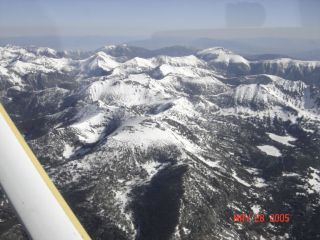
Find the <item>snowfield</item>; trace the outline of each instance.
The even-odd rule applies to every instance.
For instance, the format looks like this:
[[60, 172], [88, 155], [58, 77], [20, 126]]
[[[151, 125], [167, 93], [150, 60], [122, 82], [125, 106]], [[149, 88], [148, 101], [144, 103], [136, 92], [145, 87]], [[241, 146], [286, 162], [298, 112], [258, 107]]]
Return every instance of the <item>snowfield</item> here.
[[289, 142], [293, 142], [297, 139], [289, 135], [285, 136], [281, 136], [271, 133], [267, 133], [270, 138], [275, 141], [287, 146], [294, 147], [294, 145], [289, 143]]
[[268, 155], [276, 157], [278, 157], [282, 156], [281, 152], [276, 147], [269, 145], [260, 145], [262, 146], [257, 146], [260, 150]]

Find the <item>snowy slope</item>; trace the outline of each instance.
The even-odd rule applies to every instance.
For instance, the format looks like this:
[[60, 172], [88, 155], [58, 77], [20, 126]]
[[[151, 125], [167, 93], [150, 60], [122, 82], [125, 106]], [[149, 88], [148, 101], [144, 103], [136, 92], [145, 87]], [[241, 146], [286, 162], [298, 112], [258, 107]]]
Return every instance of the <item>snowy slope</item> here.
[[202, 50], [198, 52], [197, 51], [197, 56], [202, 59], [208, 62], [209, 65], [217, 69], [227, 70], [228, 72], [233, 73], [248, 73], [250, 70], [250, 64], [248, 60], [241, 56], [236, 54], [229, 50], [219, 47], [214, 47], [216, 48], [211, 48]]

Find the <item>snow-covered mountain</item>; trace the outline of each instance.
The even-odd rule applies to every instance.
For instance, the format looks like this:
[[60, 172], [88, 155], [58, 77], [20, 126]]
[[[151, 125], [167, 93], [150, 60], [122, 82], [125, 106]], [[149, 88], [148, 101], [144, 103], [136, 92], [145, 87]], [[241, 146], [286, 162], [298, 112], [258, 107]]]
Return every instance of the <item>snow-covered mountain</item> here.
[[[320, 62], [283, 59], [251, 61], [224, 48], [205, 49], [187, 56], [150, 55], [142, 57], [148, 50], [121, 45], [104, 47], [91, 54], [60, 53], [48, 48], [23, 48], [16, 46], [0, 47], [0, 99], [46, 169], [94, 239], [204, 239], [315, 239], [320, 236], [319, 230], [314, 223], [320, 216], [320, 161], [318, 157], [320, 150], [319, 124], [320, 120]], [[290, 213], [292, 221], [288, 224], [248, 223], [233, 223], [233, 212], [244, 213]], [[23, 237], [23, 233], [5, 198], [0, 194], [0, 239], [14, 236]]]
[[248, 60], [241, 56], [232, 52], [232, 51], [219, 47], [214, 47], [216, 48], [211, 48], [202, 50], [198, 52], [197, 51], [197, 56], [204, 60], [208, 62], [209, 65], [215, 68], [219, 71], [220, 69], [230, 72], [228, 73], [243, 74], [249, 73], [250, 69], [250, 64]]

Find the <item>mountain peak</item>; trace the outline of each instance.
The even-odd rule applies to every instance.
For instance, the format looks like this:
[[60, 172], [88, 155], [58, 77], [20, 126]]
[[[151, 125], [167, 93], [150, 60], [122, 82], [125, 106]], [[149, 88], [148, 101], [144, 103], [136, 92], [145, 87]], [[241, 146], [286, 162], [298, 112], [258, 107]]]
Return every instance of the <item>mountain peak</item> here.
[[215, 47], [211, 48], [208, 48], [197, 52], [197, 56], [204, 59], [215, 62], [225, 62], [226, 64], [233, 63], [243, 63], [247, 65], [248, 65], [248, 60], [247, 60], [243, 57], [240, 55], [234, 53], [230, 50], [226, 49], [222, 47]]

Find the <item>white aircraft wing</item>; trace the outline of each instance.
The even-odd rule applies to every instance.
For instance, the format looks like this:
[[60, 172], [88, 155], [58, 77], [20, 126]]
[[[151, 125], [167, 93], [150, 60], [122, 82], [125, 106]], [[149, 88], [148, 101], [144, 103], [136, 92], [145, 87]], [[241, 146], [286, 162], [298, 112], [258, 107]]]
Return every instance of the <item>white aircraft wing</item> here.
[[59, 192], [51, 181], [39, 162], [26, 143], [0, 103], [0, 183], [9, 200], [13, 206], [32, 239], [37, 240], [77, 240], [82, 239], [86, 240], [90, 238]]

